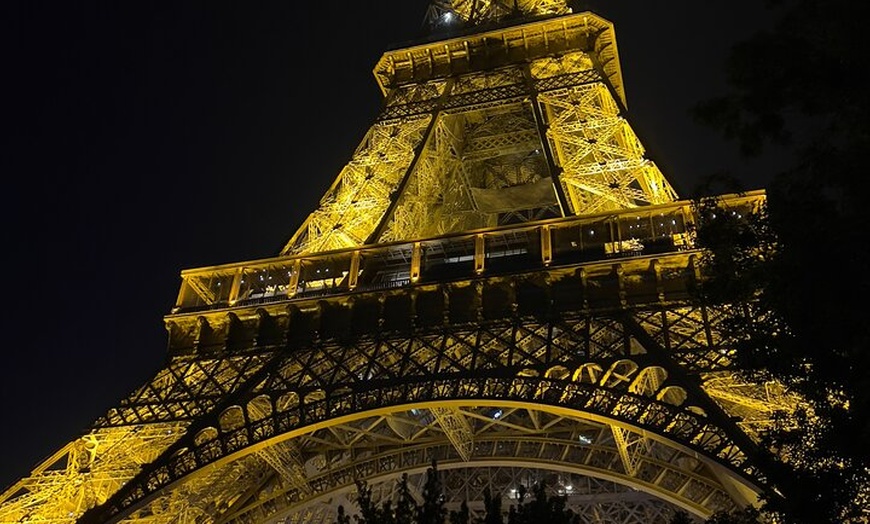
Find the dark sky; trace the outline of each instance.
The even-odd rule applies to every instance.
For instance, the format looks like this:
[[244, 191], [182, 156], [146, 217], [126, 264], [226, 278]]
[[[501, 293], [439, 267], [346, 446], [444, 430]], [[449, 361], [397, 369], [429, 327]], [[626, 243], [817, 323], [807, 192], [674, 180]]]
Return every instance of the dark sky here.
[[[24, 475], [156, 372], [165, 358], [166, 337], [162, 320], [174, 302], [182, 269], [275, 256], [348, 160], [377, 113], [381, 99], [370, 71], [384, 50], [420, 37], [427, 0], [208, 2], [21, 1], [2, 7], [12, 40], [3, 84], [15, 93], [7, 96], [3, 161], [4, 222], [8, 232], [4, 260], [7, 287], [2, 366], [0, 370], [0, 490]], [[671, 183], [686, 193], [706, 175], [729, 170], [753, 189], [763, 187], [777, 161], [743, 163], [730, 144], [690, 120], [688, 107], [725, 89], [723, 60], [731, 44], [765, 25], [770, 18], [758, 0], [641, 2], [626, 0], [597, 0], [594, 10], [615, 23], [632, 125]]]

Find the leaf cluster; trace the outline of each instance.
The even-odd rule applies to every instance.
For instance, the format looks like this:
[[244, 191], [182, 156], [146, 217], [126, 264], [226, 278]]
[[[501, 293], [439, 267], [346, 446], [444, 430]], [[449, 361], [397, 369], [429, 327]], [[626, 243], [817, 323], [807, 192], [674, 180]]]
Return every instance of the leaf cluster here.
[[549, 494], [544, 483], [533, 484], [530, 491], [526, 486], [519, 486], [516, 504], [511, 505], [507, 511], [503, 511], [501, 497], [492, 495], [488, 490], [484, 492], [484, 516], [472, 518], [465, 500], [457, 511], [446, 511], [442, 486], [436, 465], [434, 461], [428, 470], [420, 501], [416, 501], [409, 488], [407, 473], [398, 481], [396, 495], [393, 500], [387, 500], [377, 503], [373, 500], [371, 488], [365, 481], [357, 480], [357, 513], [351, 517], [340, 505], [335, 524], [350, 524], [352, 520], [357, 524], [450, 524], [580, 524], [580, 517], [567, 507], [567, 497]]
[[870, 215], [864, 201], [865, 157], [870, 148], [870, 97], [855, 75], [870, 62], [870, 43], [864, 33], [870, 10], [867, 3], [844, 0], [784, 0], [775, 3], [779, 21], [774, 27], [734, 46], [726, 67], [730, 92], [699, 104], [694, 111], [700, 122], [717, 129], [750, 157], [777, 143], [793, 151], [794, 164], [773, 176], [765, 208], [748, 217], [734, 218], [711, 197], [698, 201], [702, 217], [697, 236], [699, 244], [710, 251], [703, 261], [710, 277], [700, 293], [709, 303], [739, 303], [745, 305], [745, 315], [734, 319], [728, 329], [738, 337], [737, 364], [755, 379], [774, 379], [806, 401], [788, 420], [776, 417], [765, 443], [782, 458], [770, 473], [786, 497], [780, 500], [771, 498], [767, 508], [784, 522], [813, 524], [867, 522], [870, 517], [870, 365], [870, 328], [864, 303], [870, 292], [870, 256], [868, 250]]

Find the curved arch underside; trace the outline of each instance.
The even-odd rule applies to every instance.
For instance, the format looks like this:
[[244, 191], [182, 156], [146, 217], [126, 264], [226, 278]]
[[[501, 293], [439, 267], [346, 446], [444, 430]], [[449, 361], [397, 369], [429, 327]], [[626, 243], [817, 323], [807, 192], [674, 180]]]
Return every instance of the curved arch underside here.
[[[298, 337], [309, 321], [300, 310], [276, 309], [178, 318], [172, 332], [173, 347], [181, 348], [192, 332], [201, 345], [196, 353], [180, 353], [161, 373], [98, 423], [91, 437], [98, 444], [126, 431], [142, 435], [136, 428], [169, 427], [144, 448], [137, 472], [104, 487], [80, 522], [327, 522], [339, 504], [350, 507], [357, 478], [390, 487], [404, 471], [418, 478], [435, 459], [444, 475], [484, 478], [494, 492], [507, 493], [501, 472], [520, 468], [583, 479], [606, 484], [618, 511], [641, 515], [636, 522], [657, 522], [646, 510], [651, 503], [664, 515], [680, 507], [700, 517], [718, 510], [755, 503], [763, 478], [753, 464], [751, 443], [727, 413], [739, 414], [744, 424], [767, 417], [764, 399], [754, 399], [758, 386], [736, 387], [727, 367], [730, 339], [717, 333], [717, 325], [730, 311], [679, 307], [610, 315], [564, 312], [555, 317], [512, 316], [484, 321], [447, 323], [419, 329], [360, 333], [350, 338]], [[96, 452], [79, 476], [100, 472], [110, 477], [122, 461]], [[340, 320], [334, 309], [366, 307], [357, 302], [345, 305], [318, 303], [315, 317], [321, 329]], [[297, 336], [270, 347], [274, 327]], [[578, 512], [591, 511], [585, 498], [574, 493], [571, 500]], [[450, 304], [464, 304], [460, 290], [453, 290]], [[418, 312], [422, 310], [426, 295], [417, 295]], [[479, 493], [466, 501], [479, 505]]]
[[124, 519], [129, 522], [166, 517], [195, 521], [232, 523], [333, 522], [338, 505], [353, 513], [356, 479], [364, 479], [375, 488], [375, 497], [390, 497], [397, 478], [408, 472], [411, 486], [421, 486], [428, 466], [436, 460], [445, 488], [449, 509], [455, 509], [465, 500], [474, 514], [482, 511], [483, 489], [502, 494], [504, 509], [517, 501], [510, 499], [519, 485], [543, 481], [557, 494], [567, 495], [570, 507], [588, 522], [665, 523], [676, 507], [701, 517], [745, 503], [749, 490], [721, 466], [672, 441], [656, 438], [620, 423], [575, 412], [572, 417], [546, 406], [491, 402], [479, 405], [457, 402], [418, 405], [339, 419], [292, 438], [274, 438], [269, 445], [247, 447], [216, 467], [204, 468], [188, 476]]
[[[59, 522], [234, 522], [329, 522], [338, 504], [352, 510], [356, 479], [368, 480], [386, 494], [404, 472], [418, 483], [434, 459], [449, 484], [485, 486], [507, 498], [520, 477], [510, 471], [526, 470], [564, 492], [577, 513], [600, 515], [587, 522], [656, 522], [679, 507], [701, 518], [717, 510], [754, 503], [764, 479], [753, 466], [750, 436], [786, 398], [765, 385], [741, 383], [727, 367], [732, 340], [718, 328], [732, 310], [675, 305], [610, 314], [565, 311], [547, 318], [520, 315], [391, 331], [387, 327], [349, 337], [301, 336], [310, 320], [299, 310], [281, 307], [175, 318], [171, 333], [175, 356], [159, 374], [96, 423], [92, 431], [65, 451], [63, 469], [40, 468], [2, 508], [15, 522], [37, 510]], [[345, 305], [318, 303], [315, 313], [320, 329], [340, 321], [334, 308], [367, 308], [359, 301]], [[450, 504], [480, 505], [480, 491], [450, 491]], [[469, 303], [459, 288], [450, 292], [450, 305]], [[183, 352], [187, 340], [198, 340], [197, 351]], [[424, 311], [425, 293], [417, 294], [418, 313]], [[596, 484], [581, 493], [565, 486], [584, 486]], [[392, 306], [389, 297], [380, 305], [385, 312]], [[293, 338], [274, 338], [281, 333], [294, 333]], [[609, 502], [602, 507], [599, 490]]]

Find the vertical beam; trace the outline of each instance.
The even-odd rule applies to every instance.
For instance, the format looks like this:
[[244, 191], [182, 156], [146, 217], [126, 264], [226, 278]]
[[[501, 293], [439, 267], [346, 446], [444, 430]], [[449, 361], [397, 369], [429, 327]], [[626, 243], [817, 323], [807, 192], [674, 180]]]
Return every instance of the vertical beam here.
[[661, 265], [660, 260], [656, 259], [650, 262], [650, 270], [653, 274], [655, 280], [656, 294], [658, 301], [663, 302], [665, 299], [664, 286], [663, 286]]
[[622, 264], [618, 263], [613, 265], [613, 274], [616, 280], [618, 288], [618, 294], [620, 306], [625, 307], [627, 303], [627, 294], [625, 284], [624, 268]]
[[296, 259], [293, 263], [287, 290], [287, 294], [288, 298], [293, 298], [297, 292], [300, 277], [301, 269], [301, 259]]
[[550, 225], [543, 225], [540, 229], [541, 255], [543, 265], [548, 267], [552, 260], [552, 237]]
[[475, 235], [474, 240], [474, 270], [477, 275], [482, 274], [485, 268], [485, 237], [483, 233]]
[[638, 473], [642, 459], [642, 453], [646, 440], [642, 435], [638, 435], [629, 430], [623, 429], [614, 425], [610, 428], [624, 468], [629, 476], [634, 477]]
[[413, 158], [396, 188], [391, 192], [390, 197], [391, 201], [381, 218], [378, 224], [366, 240], [364, 244], [372, 244], [376, 243], [386, 229], [399, 203], [402, 194], [418, 164], [437, 124], [440, 120], [441, 111], [444, 103], [450, 95], [453, 85], [454, 80], [448, 80], [443, 91], [433, 109], [430, 113], [430, 121], [419, 143], [415, 149]]
[[537, 90], [531, 72], [530, 65], [526, 65], [524, 72], [528, 89], [530, 94], [530, 102], [544, 154], [552, 182], [554, 191], [559, 205], [562, 216], [567, 216], [572, 213], [559, 177], [561, 169], [557, 166], [547, 134], [548, 126], [540, 108], [540, 104]]
[[470, 425], [464, 416], [458, 409], [450, 408], [433, 407], [430, 410], [441, 428], [444, 432], [462, 459], [467, 462], [471, 457], [473, 446], [473, 434]]
[[[586, 269], [582, 268], [576, 270], [577, 277], [579, 278], [581, 286], [583, 299], [583, 308], [588, 310], [589, 304], [588, 275]], [[588, 347], [589, 341], [588, 336], [586, 340], [587, 345], [586, 349], [588, 353], [589, 348]]]
[[234, 305], [238, 298], [241, 282], [242, 277], [245, 269], [241, 267], [236, 270], [236, 274], [234, 275], [233, 280], [228, 298], [229, 305]]
[[359, 271], [360, 261], [360, 250], [355, 250], [351, 256], [350, 266], [348, 276], [348, 287], [351, 291], [357, 286], [358, 282]]
[[416, 283], [419, 280], [421, 268], [421, 242], [414, 242], [412, 247], [410, 271], [410, 279], [412, 283]]

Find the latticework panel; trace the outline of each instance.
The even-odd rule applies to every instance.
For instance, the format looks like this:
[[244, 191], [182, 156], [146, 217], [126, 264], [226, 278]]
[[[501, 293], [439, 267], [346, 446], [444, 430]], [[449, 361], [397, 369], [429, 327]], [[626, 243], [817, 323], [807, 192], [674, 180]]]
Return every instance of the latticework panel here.
[[438, 27], [451, 22], [450, 16], [455, 16], [471, 24], [481, 24], [487, 22], [496, 21], [509, 16], [526, 15], [534, 16], [570, 13], [566, 0], [437, 0], [430, 3], [430, 7], [427, 17], [429, 24]]
[[[195, 493], [201, 483], [216, 485], [203, 471], [216, 471], [208, 465], [232, 464], [244, 457], [256, 457], [256, 473], [246, 468], [244, 476], [262, 475], [263, 468], [274, 477], [269, 492], [278, 493], [291, 509], [328, 492], [349, 489], [355, 476], [386, 475], [404, 469], [408, 453], [421, 453], [417, 467], [423, 468], [437, 447], [447, 463], [518, 459], [568, 468], [583, 464], [586, 472], [647, 487], [661, 497], [703, 515], [730, 498], [724, 495], [711, 498], [710, 489], [700, 489], [697, 499], [686, 500], [696, 467], [707, 468], [713, 486], [724, 481], [719, 477], [759, 479], [741, 439], [733, 440], [735, 428], [713, 415], [718, 406], [682, 379], [678, 356], [685, 351], [686, 337], [661, 331], [641, 336], [640, 326], [654, 318], [689, 316], [704, 324], [705, 313], [699, 309], [675, 308], [681, 312], [637, 313], [634, 318], [562, 313], [558, 318], [510, 317], [500, 321], [460, 321], [460, 317], [474, 310], [474, 299], [455, 304], [454, 324], [408, 332], [383, 331], [351, 338], [300, 340], [291, 352], [283, 351], [208, 414], [197, 417], [197, 423], [136, 478], [121, 489], [106, 507], [116, 519], [153, 514], [152, 503], [164, 509], [176, 494], [179, 481]], [[577, 427], [596, 427], [588, 432], [566, 434], [565, 424], [541, 422], [552, 417]], [[601, 444], [607, 450], [590, 456], [579, 442]], [[711, 351], [709, 339], [690, 338], [700, 352]], [[320, 322], [333, 323], [340, 313], [322, 309]], [[263, 313], [238, 320], [241, 325], [261, 321]], [[532, 427], [541, 434], [515, 433], [522, 427]], [[318, 480], [314, 464], [329, 476]], [[328, 442], [329, 446], [313, 454], [311, 448]], [[362, 444], [377, 435], [374, 449]], [[333, 440], [353, 428], [339, 443]], [[682, 468], [691, 462], [692, 474]], [[212, 493], [217, 500], [231, 497]], [[355, 450], [371, 450], [356, 457]], [[379, 464], [373, 471], [363, 464]], [[704, 456], [700, 462], [687, 456]], [[705, 333], [716, 333], [708, 324]]]
[[[156, 377], [97, 423], [91, 435], [155, 435], [143, 452], [128, 453], [136, 446], [97, 446], [89, 467], [67, 470], [62, 478], [46, 464], [15, 492], [6, 493], [3, 509], [13, 522], [26, 512], [33, 520], [72, 519], [102, 503], [113, 520], [210, 522], [223, 514], [227, 522], [270, 522], [278, 518], [329, 519], [333, 514], [323, 508], [322, 497], [348, 496], [356, 478], [394, 478], [398, 472], [425, 468], [434, 456], [446, 467], [479, 468], [489, 460], [502, 464], [518, 460], [542, 468], [612, 480], [644, 490], [666, 504], [660, 508], [685, 507], [698, 516], [739, 503], [729, 495], [730, 485], [757, 477], [737, 428], [712, 415], [718, 410], [741, 419], [748, 434], [756, 436], [780, 395], [768, 385], [734, 383], [726, 361], [711, 356], [727, 354], [731, 340], [719, 327], [740, 309], [715, 310], [687, 305], [638, 309], [631, 316], [562, 312], [550, 319], [524, 315], [484, 320], [480, 286], [458, 286], [437, 304], [425, 299], [441, 290], [420, 293], [414, 302], [420, 320], [442, 318], [451, 323], [407, 331], [390, 312], [403, 294], [380, 303], [380, 320], [350, 330], [354, 337], [329, 338], [343, 330], [318, 330], [337, 321], [343, 308], [366, 307], [364, 301], [318, 305], [312, 316], [287, 316], [287, 309], [236, 311], [233, 315], [180, 316], [171, 323], [172, 347], [182, 351]], [[639, 511], [639, 506], [622, 500], [612, 511]], [[266, 325], [284, 330], [284, 337], [262, 336]], [[260, 345], [283, 338], [285, 342], [273, 347]], [[65, 494], [75, 485], [79, 494]]]
[[386, 53], [374, 70], [386, 97], [384, 109], [316, 208], [275, 259], [186, 271], [174, 312], [168, 316], [170, 360], [163, 370], [97, 421], [84, 436], [59, 451], [0, 497], [0, 522], [105, 523], [332, 523], [339, 505], [352, 509], [356, 479], [374, 483], [378, 501], [393, 496], [396, 478], [408, 472], [417, 491], [428, 467], [437, 459], [451, 509], [464, 500], [480, 516], [485, 488], [501, 496], [508, 508], [519, 486], [545, 479], [586, 522], [665, 523], [678, 507], [699, 517], [752, 502], [766, 480], [753, 461], [757, 443], [776, 412], [793, 409], [796, 401], [773, 384], [740, 379], [732, 368], [736, 341], [726, 328], [728, 318], [746, 313], [735, 307], [702, 307], [689, 297], [699, 278], [686, 204], [668, 205], [677, 197], [620, 113], [624, 103], [612, 25], [592, 14], [568, 15], [567, 2], [557, 0], [433, 2], [434, 13], [456, 15], [473, 25], [522, 14], [541, 19]]
[[489, 108], [483, 107], [457, 112], [444, 112], [439, 117], [434, 132], [413, 171], [379, 241], [390, 241], [421, 238], [558, 216], [559, 212], [532, 112], [527, 103], [513, 102]]
[[377, 124], [370, 129], [365, 139], [321, 201], [317, 210], [312, 213], [284, 249], [285, 253], [305, 253], [326, 251], [362, 245], [373, 231], [388, 208], [393, 194], [415, 157], [415, 150], [424, 137], [430, 118], [418, 117], [404, 120]]
[[[653, 162], [645, 157], [644, 149], [626, 120], [621, 116], [619, 108], [605, 84], [598, 82], [545, 92], [538, 97], [548, 124], [547, 134], [560, 170], [560, 180], [573, 213], [582, 215], [675, 201], [678, 196]], [[538, 70], [548, 72], [543, 64]]]
[[[250, 497], [281, 492], [282, 511], [294, 511], [323, 495], [348, 489], [355, 477], [391, 475], [410, 466], [424, 468], [437, 448], [445, 462], [466, 465], [484, 460], [522, 459], [540, 467], [573, 468], [582, 463], [583, 474], [619, 479], [630, 485], [645, 486], [656, 496], [701, 515], [716, 507], [740, 502], [699, 488], [697, 497], [686, 498], [696, 466], [710, 469], [709, 485], [739, 484], [752, 494], [752, 480], [764, 481], [750, 460], [755, 445], [777, 410], [789, 410], [794, 401], [773, 385], [739, 380], [731, 368], [736, 338], [726, 330], [732, 316], [746, 314], [744, 307], [702, 307], [686, 301], [686, 283], [693, 281], [693, 253], [677, 251], [672, 254], [583, 263], [578, 267], [538, 268], [532, 274], [495, 272], [469, 280], [474, 273], [448, 284], [426, 284], [349, 294], [345, 292], [233, 307], [233, 302], [168, 317], [171, 361], [155, 377], [98, 420], [83, 442], [109, 441], [123, 435], [154, 435], [147, 446], [94, 446], [95, 453], [73, 455], [74, 445], [44, 464], [3, 498], [3, 509], [13, 522], [25, 514], [34, 520], [70, 519], [100, 504], [115, 519], [213, 518], [239, 506], [241, 484]], [[251, 279], [266, 287], [274, 274], [257, 266], [229, 270], [241, 294]], [[571, 435], [549, 431], [547, 416], [598, 429]], [[390, 430], [366, 456], [345, 455], [385, 428]], [[590, 441], [606, 447], [592, 456], [577, 457]], [[539, 434], [511, 433], [521, 427], [533, 427]], [[333, 442], [344, 429], [358, 436]], [[220, 492], [221, 478], [234, 487]], [[327, 446], [313, 453], [311, 441]], [[512, 413], [525, 413], [522, 424]]]
[[187, 423], [154, 423], [142, 425], [96, 429], [65, 446], [33, 471], [30, 476], [21, 480], [0, 496], [0, 523], [9, 524], [26, 522], [58, 524], [73, 523], [85, 510], [103, 503], [124, 484], [133, 479], [142, 467], [155, 461], [166, 448], [184, 433]]
[[[581, 418], [565, 417], [543, 411], [496, 405], [483, 407], [468, 406], [454, 407], [454, 414], [468, 429], [472, 452], [466, 459], [450, 439], [448, 430], [431, 408], [425, 406], [347, 421], [292, 439], [304, 460], [309, 485], [303, 490], [281, 479], [278, 471], [267, 472], [256, 495], [238, 497], [238, 486], [223, 493], [217, 490], [212, 474], [192, 476], [185, 481], [185, 491], [196, 492], [198, 486], [211, 486], [211, 499], [234, 501], [216, 520], [223, 522], [279, 522], [283, 519], [311, 518], [310, 513], [333, 517], [338, 504], [344, 502], [346, 511], [354, 512], [355, 479], [366, 478], [381, 498], [390, 496], [395, 481], [405, 472], [417, 477], [435, 458], [442, 473], [449, 508], [456, 508], [464, 500], [474, 511], [481, 511], [484, 489], [503, 497], [506, 509], [521, 485], [528, 487], [538, 481], [549, 485], [552, 490], [568, 495], [573, 508], [581, 513], [605, 509], [646, 515], [651, 506], [665, 516], [678, 507], [700, 515], [735, 506], [716, 471], [701, 459], [635, 433], [631, 437], [644, 439], [643, 452], [633, 450], [638, 468], [629, 472], [622, 461], [619, 442], [613, 438], [614, 426]], [[177, 498], [179, 487], [155, 500], [124, 521], [151, 517], [151, 507], [164, 508]], [[250, 461], [247, 467], [262, 471]]]
[[[384, 55], [375, 72], [386, 96], [382, 114], [319, 204], [283, 250], [282, 254], [307, 254], [383, 242], [398, 241], [572, 214], [595, 213], [674, 201], [676, 195], [653, 163], [643, 157], [643, 148], [622, 116], [605, 82], [621, 96], [620, 74], [610, 25], [592, 14], [581, 17], [566, 17], [561, 24], [551, 20], [445, 42], [443, 46], [428, 44]], [[562, 13], [562, 2], [529, 2], [511, 5], [525, 13]], [[457, 9], [496, 14], [503, 6], [498, 2], [471, 2]]]

